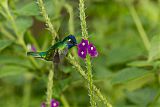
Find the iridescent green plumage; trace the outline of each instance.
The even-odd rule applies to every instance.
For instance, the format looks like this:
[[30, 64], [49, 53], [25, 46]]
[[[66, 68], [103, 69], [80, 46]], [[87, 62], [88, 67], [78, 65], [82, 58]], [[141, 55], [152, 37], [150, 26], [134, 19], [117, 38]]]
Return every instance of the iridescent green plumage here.
[[27, 52], [28, 57], [29, 56], [32, 56], [36, 58], [41, 58], [47, 61], [51, 61], [58, 62], [67, 54], [68, 50], [69, 49], [76, 45], [77, 43], [75, 37], [71, 35], [67, 36], [66, 39], [65, 37], [63, 41], [60, 41], [54, 44], [53, 46], [49, 47], [47, 51], [41, 52]]

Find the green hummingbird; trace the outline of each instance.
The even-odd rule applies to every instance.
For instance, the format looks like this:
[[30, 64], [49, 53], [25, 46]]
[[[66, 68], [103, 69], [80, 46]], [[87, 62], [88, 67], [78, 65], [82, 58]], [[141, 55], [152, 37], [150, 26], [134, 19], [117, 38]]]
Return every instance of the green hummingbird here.
[[58, 63], [65, 57], [68, 52], [68, 50], [77, 45], [77, 42], [75, 36], [71, 35], [68, 36], [63, 39], [63, 40], [56, 43], [50, 47], [49, 47], [47, 51], [41, 52], [27, 52], [27, 56], [34, 56], [32, 57], [43, 59], [47, 61], [53, 61], [54, 63]]

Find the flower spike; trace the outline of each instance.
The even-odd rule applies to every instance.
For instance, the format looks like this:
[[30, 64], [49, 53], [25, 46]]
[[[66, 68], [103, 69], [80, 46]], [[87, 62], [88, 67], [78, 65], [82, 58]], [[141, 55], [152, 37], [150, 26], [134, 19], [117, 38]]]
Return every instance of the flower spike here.
[[89, 41], [87, 40], [82, 39], [81, 43], [77, 45], [78, 47], [78, 56], [82, 58], [83, 59], [85, 59], [88, 53], [91, 57], [97, 57], [98, 55], [98, 53], [95, 46], [91, 43], [89, 45]]

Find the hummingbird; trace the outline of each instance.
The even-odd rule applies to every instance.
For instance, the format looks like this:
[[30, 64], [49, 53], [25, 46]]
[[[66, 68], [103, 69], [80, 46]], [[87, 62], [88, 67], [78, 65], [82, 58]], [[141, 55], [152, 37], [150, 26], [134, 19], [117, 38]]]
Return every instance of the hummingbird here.
[[63, 40], [56, 43], [50, 47], [45, 51], [41, 52], [27, 52], [27, 56], [34, 56], [32, 57], [43, 59], [47, 61], [53, 61], [54, 63], [58, 63], [67, 55], [68, 51], [68, 50], [77, 45], [77, 42], [75, 36], [71, 35], [68, 36], [63, 39]]

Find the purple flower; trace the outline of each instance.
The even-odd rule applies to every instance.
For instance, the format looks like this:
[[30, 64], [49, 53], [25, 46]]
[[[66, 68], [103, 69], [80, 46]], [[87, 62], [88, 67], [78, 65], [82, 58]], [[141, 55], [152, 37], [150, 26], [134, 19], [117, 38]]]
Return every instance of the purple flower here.
[[46, 104], [43, 102], [41, 105], [41, 107], [46, 107]]
[[[59, 107], [60, 103], [59, 105], [59, 102], [54, 99], [52, 99], [50, 105], [50, 107]], [[46, 104], [43, 102], [41, 105], [41, 107], [46, 107]]]
[[51, 107], [59, 107], [59, 102], [54, 99], [52, 99], [51, 103]]
[[31, 50], [34, 52], [36, 52], [36, 47], [35, 49], [34, 45], [31, 45]]
[[78, 55], [83, 59], [85, 59], [87, 54], [87, 49], [83, 48], [78, 48]]
[[81, 43], [79, 44], [78, 45], [78, 53], [79, 57], [82, 57], [80, 58], [85, 59], [87, 54], [87, 53], [92, 57], [97, 57], [98, 55], [98, 53], [95, 46], [91, 43], [89, 45], [89, 41], [87, 40], [82, 39]]
[[80, 49], [84, 48], [82, 49], [87, 49], [89, 42], [88, 40], [85, 40], [83, 38], [80, 44], [78, 44], [78, 48], [82, 48]]
[[36, 49], [34, 45], [28, 44], [27, 45], [28, 50], [33, 51], [31, 52], [36, 52]]
[[91, 57], [97, 57], [98, 55], [98, 53], [95, 46], [91, 43], [88, 45], [88, 53], [89, 53]]

